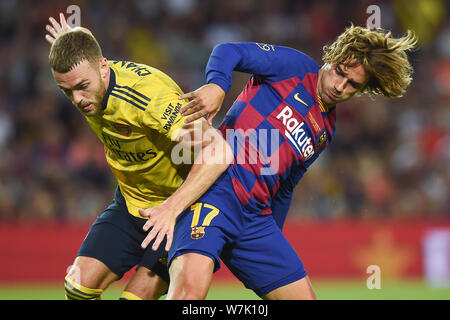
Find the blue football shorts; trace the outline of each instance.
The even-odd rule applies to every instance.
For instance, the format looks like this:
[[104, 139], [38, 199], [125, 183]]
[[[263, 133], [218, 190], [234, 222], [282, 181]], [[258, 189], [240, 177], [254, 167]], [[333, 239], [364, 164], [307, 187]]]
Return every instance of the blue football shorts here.
[[169, 253], [169, 265], [177, 256], [192, 252], [198, 253], [209, 257], [215, 262], [215, 272], [220, 268], [220, 259], [243, 284], [261, 297], [278, 288], [304, 278], [306, 274], [302, 261], [282, 233], [272, 216], [258, 213], [250, 213], [244, 209], [234, 192], [230, 177], [226, 171], [200, 199], [178, 217], [174, 232], [174, 240]]
[[151, 249], [154, 239], [145, 250], [141, 248], [141, 244], [148, 232], [143, 231], [142, 227], [147, 220], [131, 215], [128, 211], [125, 200], [117, 186], [113, 202], [94, 222], [89, 231], [78, 252], [78, 256], [85, 256], [97, 259], [104, 263], [109, 269], [121, 278], [125, 273], [135, 266], [143, 266], [157, 274], [169, 284], [169, 277], [167, 267], [167, 253], [165, 250], [166, 239], [161, 244], [156, 252]]

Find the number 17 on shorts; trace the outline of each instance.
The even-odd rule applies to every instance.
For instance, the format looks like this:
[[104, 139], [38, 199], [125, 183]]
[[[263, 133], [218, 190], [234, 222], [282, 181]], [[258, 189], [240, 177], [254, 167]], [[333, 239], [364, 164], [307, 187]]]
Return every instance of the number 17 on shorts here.
[[[220, 211], [215, 207], [209, 204], [198, 202], [191, 206], [191, 210], [193, 211], [193, 215], [191, 225], [191, 239], [202, 239], [205, 235], [205, 227], [209, 226], [212, 220], [218, 215]], [[200, 215], [202, 208], [210, 209], [210, 211], [205, 217], [201, 225], [199, 225]]]

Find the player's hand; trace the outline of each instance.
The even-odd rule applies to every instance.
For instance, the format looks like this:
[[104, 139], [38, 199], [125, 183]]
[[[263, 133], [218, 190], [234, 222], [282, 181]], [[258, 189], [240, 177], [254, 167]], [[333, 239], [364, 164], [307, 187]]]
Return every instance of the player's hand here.
[[210, 83], [203, 86], [192, 92], [187, 93], [180, 96], [179, 95], [179, 99], [189, 99], [190, 101], [179, 110], [183, 116], [190, 116], [184, 121], [187, 123], [192, 122], [207, 115], [207, 120], [210, 125], [212, 125], [212, 121], [215, 116], [219, 111], [225, 96], [225, 91], [221, 87], [214, 83]]
[[67, 23], [63, 13], [59, 13], [60, 20], [59, 24], [53, 17], [50, 17], [49, 20], [50, 24], [47, 24], [46, 27], [48, 34], [45, 35], [45, 39], [51, 44], [55, 41], [58, 36], [67, 31], [72, 30], [72, 29]]
[[165, 248], [166, 251], [169, 251], [172, 243], [173, 237], [173, 233], [176, 220], [176, 217], [170, 207], [169, 209], [165, 203], [157, 207], [146, 209], [139, 209], [139, 214], [143, 217], [147, 217], [149, 218], [145, 224], [144, 223], [143, 230], [146, 231], [151, 230], [147, 236], [141, 244], [141, 247], [145, 249], [154, 238], [155, 240], [152, 246], [152, 250], [156, 251], [161, 243], [164, 239], [164, 237], [167, 237], [167, 240]]
[[48, 34], [45, 35], [45, 39], [51, 44], [55, 41], [58, 36], [67, 31], [73, 30], [78, 28], [79, 29], [83, 31], [92, 35], [91, 31], [89, 29], [82, 27], [77, 27], [73, 28], [68, 25], [65, 18], [63, 13], [60, 13], [59, 16], [60, 20], [59, 23], [52, 17], [49, 18], [49, 20], [50, 24], [47, 24], [46, 27]]
[[214, 142], [214, 134], [217, 130], [210, 125], [204, 118], [201, 118], [192, 122], [188, 122], [184, 123], [183, 127], [178, 131], [178, 135], [175, 141], [179, 142], [182, 146], [188, 150], [192, 150], [197, 151], [202, 149], [208, 145]]

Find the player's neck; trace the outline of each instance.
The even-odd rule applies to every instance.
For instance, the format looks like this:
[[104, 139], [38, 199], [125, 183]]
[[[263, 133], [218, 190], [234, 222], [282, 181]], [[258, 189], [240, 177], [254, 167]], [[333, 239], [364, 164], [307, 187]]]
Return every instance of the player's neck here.
[[110, 83], [111, 73], [111, 69], [108, 65], [107, 67], [106, 74], [104, 79], [102, 79], [104, 85], [103, 87], [104, 89], [102, 102], [102, 109], [103, 111], [106, 107], [106, 104], [105, 99], [107, 99], [107, 95]]
[[317, 99], [319, 104], [328, 112], [331, 108], [335, 106], [335, 104], [330, 105], [323, 102], [322, 98], [320, 93], [319, 86], [321, 83], [324, 70], [324, 66], [323, 66], [319, 69], [318, 74], [318, 79], [316, 89]]
[[109, 66], [108, 65], [107, 72], [107, 73], [105, 77], [104, 84], [104, 88], [108, 89], [109, 88], [110, 80], [111, 74], [110, 76], [111, 70]]

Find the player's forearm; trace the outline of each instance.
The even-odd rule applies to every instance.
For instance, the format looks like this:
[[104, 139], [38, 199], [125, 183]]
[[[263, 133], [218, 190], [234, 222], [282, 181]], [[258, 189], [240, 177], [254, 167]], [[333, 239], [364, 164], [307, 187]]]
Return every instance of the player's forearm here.
[[197, 162], [193, 165], [189, 174], [185, 181], [176, 192], [171, 195], [162, 205], [145, 210], [141, 209], [139, 213], [144, 217], [149, 217], [148, 221], [144, 224], [143, 229], [145, 231], [151, 230], [140, 246], [145, 249], [154, 238], [155, 240], [151, 250], [156, 250], [166, 235], [167, 236], [166, 251], [168, 251], [173, 241], [173, 232], [177, 217], [187, 208], [203, 195], [215, 181], [227, 168], [233, 160], [233, 156], [231, 149], [218, 132], [213, 129], [213, 141], [203, 145], [201, 152], [197, 156]]
[[192, 167], [187, 178], [177, 191], [166, 200], [166, 204], [173, 208], [173, 212], [177, 212], [177, 216], [202, 196], [212, 185], [228, 167], [233, 162], [233, 156], [231, 148], [228, 144], [218, 132], [216, 132], [213, 137], [213, 142], [203, 147], [196, 157], [195, 162]]

